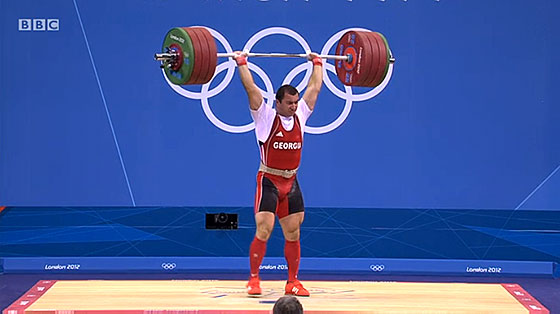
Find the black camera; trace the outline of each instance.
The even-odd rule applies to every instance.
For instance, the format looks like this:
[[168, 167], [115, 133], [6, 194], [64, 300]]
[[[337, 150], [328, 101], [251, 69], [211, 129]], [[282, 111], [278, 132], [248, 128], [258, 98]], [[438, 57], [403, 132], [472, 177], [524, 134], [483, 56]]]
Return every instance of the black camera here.
[[206, 229], [238, 229], [238, 214], [224, 213], [206, 213]]

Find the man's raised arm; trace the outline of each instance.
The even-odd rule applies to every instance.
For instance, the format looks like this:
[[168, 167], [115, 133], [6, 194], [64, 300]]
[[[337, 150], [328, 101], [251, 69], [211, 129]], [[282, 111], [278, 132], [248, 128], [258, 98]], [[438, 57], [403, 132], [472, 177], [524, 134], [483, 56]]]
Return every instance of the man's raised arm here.
[[323, 79], [322, 59], [318, 55], [314, 53], [310, 53], [307, 58], [308, 60], [313, 62], [313, 69], [312, 74], [310, 78], [303, 98], [310, 110], [313, 110], [321, 88], [322, 87]]
[[239, 51], [234, 52], [237, 56], [233, 57], [237, 64], [238, 72], [243, 85], [247, 93], [249, 102], [250, 109], [254, 110], [258, 110], [263, 102], [263, 98], [261, 92], [254, 82], [252, 75], [248, 67], [247, 62], [247, 54]]

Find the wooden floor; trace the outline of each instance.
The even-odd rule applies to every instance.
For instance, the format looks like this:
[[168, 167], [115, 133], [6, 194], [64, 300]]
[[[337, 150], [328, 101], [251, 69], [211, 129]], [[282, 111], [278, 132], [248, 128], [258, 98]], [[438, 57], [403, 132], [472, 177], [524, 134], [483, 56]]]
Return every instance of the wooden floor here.
[[[71, 313], [75, 314], [98, 313], [270, 313], [275, 301], [283, 295], [285, 281], [264, 281], [260, 284], [263, 289], [263, 296], [259, 298], [251, 298], [247, 296], [245, 288], [246, 281], [227, 281], [161, 280], [140, 281], [132, 280], [74, 280], [70, 281], [41, 281], [3, 313], [7, 313], [14, 305], [26, 311], [11, 313]], [[532, 299], [521, 287], [517, 286], [521, 292], [510, 292], [505, 284], [463, 283], [366, 282], [320, 281], [305, 281], [304, 284], [311, 293], [311, 297], [299, 297], [306, 313], [509, 313], [547, 313], [546, 309], [536, 311], [519, 301], [519, 294]], [[35, 300], [24, 300], [26, 296]], [[535, 300], [537, 306], [543, 306]]]

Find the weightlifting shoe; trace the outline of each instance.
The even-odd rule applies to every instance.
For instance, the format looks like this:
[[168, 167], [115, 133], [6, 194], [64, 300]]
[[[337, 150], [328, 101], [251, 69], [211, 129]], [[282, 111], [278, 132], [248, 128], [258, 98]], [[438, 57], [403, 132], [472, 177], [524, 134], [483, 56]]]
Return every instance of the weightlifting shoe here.
[[300, 281], [296, 279], [296, 280], [292, 281], [288, 281], [285, 288], [285, 295], [306, 296], [310, 296], [310, 294], [308, 290], [304, 288]]
[[262, 293], [262, 291], [260, 287], [260, 279], [257, 275], [257, 277], [251, 277], [249, 281], [246, 286], [247, 287], [247, 291], [249, 296], [260, 296]]

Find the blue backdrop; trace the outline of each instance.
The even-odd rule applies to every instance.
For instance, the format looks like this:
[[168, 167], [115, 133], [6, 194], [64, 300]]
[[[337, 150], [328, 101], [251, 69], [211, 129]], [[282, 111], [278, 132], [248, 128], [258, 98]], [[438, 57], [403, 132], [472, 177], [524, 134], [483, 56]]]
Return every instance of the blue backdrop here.
[[[10, 206], [0, 214], [0, 257], [52, 256], [122, 256], [245, 257], [254, 232], [252, 206], [259, 155], [245, 94], [230, 60], [219, 59], [218, 74], [205, 86], [171, 86], [152, 57], [160, 49], [167, 30], [179, 26], [205, 26], [214, 34], [219, 52], [249, 48], [255, 52], [334, 52], [333, 46], [346, 29], [367, 29], [384, 33], [397, 60], [389, 78], [378, 88], [346, 88], [336, 81], [332, 64], [327, 64], [325, 82], [307, 130], [299, 179], [308, 212], [302, 231], [302, 257], [560, 261], [559, 223], [560, 205], [560, 101], [555, 89], [559, 82], [560, 28], [560, 4], [553, 0], [418, 0], [414, 1], [340, 0], [144, 0], [96, 1], [76, 0], [0, 0], [0, 206]], [[275, 89], [287, 82], [305, 88], [308, 63], [294, 59], [249, 58], [255, 79], [269, 102]], [[208, 212], [239, 212], [239, 231], [205, 231], [204, 214]], [[266, 256], [283, 256], [282, 233], [276, 227]]]
[[[50, 205], [110, 206], [251, 206], [259, 157], [254, 132], [231, 133], [218, 128], [203, 110], [203, 101], [207, 100], [209, 112], [226, 125], [239, 126], [251, 123], [246, 97], [236, 73], [230, 81], [223, 70], [208, 87], [215, 95], [195, 100], [202, 86], [187, 86], [194, 98], [184, 97], [169, 86], [152, 55], [160, 50], [164, 35], [171, 27], [203, 25], [220, 34], [232, 49], [242, 49], [254, 34], [275, 27], [292, 30], [314, 51], [321, 51], [338, 32], [351, 28], [364, 28], [384, 33], [397, 60], [388, 85], [374, 97], [367, 97], [371, 89], [353, 88], [347, 93], [331, 72], [332, 87], [324, 86], [309, 126], [324, 127], [339, 118], [344, 122], [329, 132], [306, 135], [300, 179], [307, 206], [365, 208], [425, 208], [560, 209], [560, 133], [558, 95], [553, 89], [559, 84], [559, 20], [560, 4], [552, 0], [396, 1], [293, 0], [193, 1], [104, 1], [63, 0], [47, 1], [1, 1], [1, 11], [0, 204], [16, 206]], [[268, 79], [275, 90], [302, 60], [250, 59], [265, 75], [253, 74], [263, 90]], [[274, 34], [257, 39], [251, 51], [304, 52], [304, 48], [293, 36]], [[26, 30], [24, 20], [58, 19], [57, 30]], [[292, 82], [299, 85], [304, 75], [302, 71]], [[227, 51], [222, 42], [217, 41], [219, 52]], [[224, 69], [228, 67], [227, 59], [219, 59]], [[215, 93], [221, 81], [223, 89]]]

